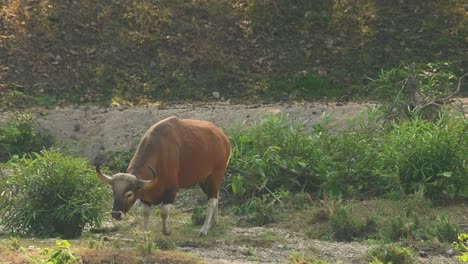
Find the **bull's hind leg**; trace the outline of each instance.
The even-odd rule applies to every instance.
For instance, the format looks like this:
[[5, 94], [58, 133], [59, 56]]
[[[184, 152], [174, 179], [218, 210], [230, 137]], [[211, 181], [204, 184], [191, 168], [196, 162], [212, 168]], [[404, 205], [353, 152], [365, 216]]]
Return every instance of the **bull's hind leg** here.
[[215, 171], [208, 177], [206, 181], [200, 184], [201, 187], [209, 199], [206, 214], [206, 218], [204, 223], [199, 233], [199, 236], [206, 236], [211, 225], [212, 219], [215, 226], [218, 222], [218, 204], [219, 190], [221, 186], [223, 177], [225, 172], [225, 169]]
[[206, 236], [210, 227], [213, 214], [218, 204], [218, 199], [216, 198], [210, 198], [208, 202], [207, 213], [206, 218], [204, 224], [201, 229], [199, 233], [199, 236]]
[[213, 222], [212, 226], [217, 226], [218, 222], [218, 215], [219, 199], [218, 202], [217, 202], [213, 212], [212, 220]]

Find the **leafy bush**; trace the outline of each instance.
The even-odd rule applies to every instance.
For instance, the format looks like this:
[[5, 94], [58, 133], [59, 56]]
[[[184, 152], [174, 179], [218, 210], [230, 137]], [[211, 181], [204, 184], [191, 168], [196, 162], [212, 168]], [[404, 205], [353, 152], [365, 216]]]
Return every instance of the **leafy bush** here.
[[423, 188], [425, 194], [429, 197], [450, 197], [459, 196], [466, 192], [468, 184], [466, 158], [468, 154], [468, 139], [466, 135], [468, 128], [468, 123], [466, 119], [446, 114], [434, 123], [417, 118], [398, 123], [393, 123], [389, 131], [381, 141], [381, 150], [376, 154], [378, 159], [375, 173], [389, 181], [388, 191], [396, 191], [403, 195], [414, 193]]
[[242, 205], [238, 207], [234, 208], [234, 213], [236, 214], [245, 216], [245, 220], [248, 224], [256, 226], [260, 226], [276, 222], [282, 217], [281, 210], [282, 209], [275, 206], [266, 197], [262, 198], [255, 197], [250, 199]]
[[[376, 154], [379, 150], [379, 140], [382, 136], [380, 127], [374, 127], [370, 121], [366, 122], [363, 118], [359, 117], [352, 123], [350, 122], [347, 129], [337, 131], [325, 123], [314, 130], [318, 145], [321, 150], [316, 152], [321, 154], [312, 160], [314, 171], [320, 184], [320, 189], [322, 193], [327, 193], [333, 196], [338, 196], [342, 195], [349, 196], [365, 195], [368, 196], [381, 194], [383, 183], [381, 178], [376, 177], [373, 172], [376, 160]], [[369, 120], [374, 113], [369, 112]]]
[[457, 240], [457, 236], [460, 230], [458, 229], [460, 229], [456, 224], [451, 222], [449, 218], [446, 216], [439, 216], [431, 223], [429, 232], [432, 236], [437, 238], [439, 241], [444, 242], [449, 242], [449, 243]]
[[321, 150], [314, 147], [314, 142], [312, 138], [307, 136], [303, 125], [289, 125], [286, 116], [270, 116], [248, 127], [240, 125], [228, 131], [233, 147], [230, 165], [228, 169], [228, 176], [226, 180], [232, 192], [240, 196], [259, 196], [263, 194], [269, 194], [273, 191], [309, 191], [317, 188], [310, 164], [310, 160], [320, 156], [315, 152]]
[[12, 155], [22, 155], [29, 152], [38, 151], [45, 147], [49, 147], [52, 142], [51, 137], [42, 133], [37, 132], [34, 128], [31, 115], [23, 112], [17, 112], [11, 116], [11, 118], [6, 122], [0, 125], [0, 162], [8, 160]]
[[373, 263], [395, 263], [408, 264], [417, 263], [413, 252], [411, 249], [402, 247], [397, 244], [386, 244], [370, 249], [367, 254], [370, 262]]
[[240, 125], [228, 130], [233, 146], [231, 160], [226, 179], [228, 190], [232, 192], [241, 204], [247, 198], [273, 194], [277, 192], [300, 192], [315, 193], [319, 196], [326, 194], [334, 196], [356, 197], [408, 195], [415, 193], [421, 193], [429, 198], [456, 197], [468, 195], [468, 185], [466, 157], [468, 153], [468, 138], [464, 136], [468, 130], [468, 121], [460, 116], [442, 110], [438, 120], [433, 122], [416, 117], [403, 121], [385, 126], [378, 124], [379, 110], [369, 111], [367, 117], [353, 120], [345, 130], [337, 130], [331, 125], [329, 117], [325, 117], [323, 122], [309, 129], [302, 125], [290, 125], [287, 116], [271, 116], [250, 126]]
[[42, 253], [44, 255], [47, 257], [46, 264], [72, 264], [77, 263], [75, 264], [81, 263], [80, 258], [79, 256], [73, 253], [70, 249], [71, 245], [70, 244], [67, 240], [57, 240], [56, 239], [54, 248], [50, 249], [44, 249]]
[[415, 240], [415, 234], [418, 228], [419, 228], [418, 223], [418, 218], [411, 218], [398, 216], [394, 219], [392, 219], [390, 223], [384, 227], [383, 232], [383, 238], [388, 241], [396, 242], [402, 239], [407, 240]]
[[204, 208], [205, 207], [198, 206], [194, 208], [193, 207], [191, 218], [191, 223], [196, 226], [201, 225], [204, 223], [206, 216], [206, 212]]
[[292, 98], [314, 99], [323, 97], [332, 98], [339, 98], [341, 90], [333, 87], [331, 82], [325, 78], [315, 73], [309, 73], [305, 71], [292, 76], [280, 77], [276, 77], [269, 81], [265, 88], [261, 91], [268, 97], [271, 97], [275, 99], [284, 99], [285, 96]]
[[128, 166], [135, 152], [135, 149], [132, 149], [128, 151], [117, 151], [113, 153], [112, 154], [109, 162], [107, 164], [106, 162], [106, 166], [110, 171], [117, 172], [126, 172]]
[[365, 230], [365, 223], [361, 220], [354, 216], [348, 208], [342, 206], [337, 208], [335, 212], [330, 216], [329, 227], [333, 237], [339, 241], [351, 241], [355, 238], [359, 237], [361, 233]]
[[13, 158], [4, 165], [3, 169], [7, 170], [9, 175], [0, 177], [0, 188], [2, 192], [0, 196], [0, 215], [1, 223], [6, 229], [16, 233], [28, 235], [51, 236], [58, 234], [66, 238], [71, 238], [79, 236], [86, 225], [99, 226], [103, 218], [104, 209], [107, 205], [106, 200], [110, 200], [106, 188], [102, 188], [93, 170], [88, 167], [86, 161], [68, 156], [52, 150], [43, 152], [39, 154], [35, 153], [32, 157]]
[[464, 233], [459, 235], [458, 236], [458, 241], [456, 242], [454, 242], [455, 248], [461, 255], [462, 256], [457, 256], [457, 257], [461, 262], [468, 263], [468, 234]]

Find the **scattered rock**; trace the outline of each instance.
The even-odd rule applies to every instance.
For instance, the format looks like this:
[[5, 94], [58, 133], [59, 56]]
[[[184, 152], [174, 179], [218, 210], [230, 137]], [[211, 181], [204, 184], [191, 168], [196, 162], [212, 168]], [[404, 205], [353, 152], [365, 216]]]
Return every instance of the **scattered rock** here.
[[450, 250], [449, 248], [446, 252], [447, 255], [451, 257], [452, 257], [456, 254], [456, 250], [452, 248]]

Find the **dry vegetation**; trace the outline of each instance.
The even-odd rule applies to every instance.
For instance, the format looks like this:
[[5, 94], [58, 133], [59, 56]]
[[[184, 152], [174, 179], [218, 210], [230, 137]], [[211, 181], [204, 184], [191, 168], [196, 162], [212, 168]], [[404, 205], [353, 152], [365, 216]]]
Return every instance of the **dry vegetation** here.
[[464, 37], [467, 33], [467, 19], [462, 1], [414, 1], [408, 0], [393, 2], [363, 0], [359, 1], [283, 0], [248, 0], [146, 1], [53, 1], [2, 0], [0, 4], [0, 89], [2, 108], [14, 106], [69, 104], [67, 103], [142, 104], [148, 101], [211, 100], [213, 91], [225, 99], [244, 101], [295, 98], [341, 97], [348, 98], [352, 95], [366, 96], [368, 91], [363, 87], [368, 77], [375, 78], [382, 68], [389, 69], [403, 64], [435, 62], [447, 62], [457, 75], [463, 72]]

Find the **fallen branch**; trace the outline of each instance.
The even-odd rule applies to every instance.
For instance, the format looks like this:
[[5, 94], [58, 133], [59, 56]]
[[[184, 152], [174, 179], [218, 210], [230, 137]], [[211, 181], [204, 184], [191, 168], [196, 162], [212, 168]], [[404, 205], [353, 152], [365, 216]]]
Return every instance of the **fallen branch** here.
[[420, 110], [424, 110], [426, 108], [430, 106], [440, 106], [444, 104], [449, 103], [449, 100], [453, 98], [454, 95], [458, 94], [461, 88], [461, 84], [463, 79], [467, 76], [468, 76], [468, 73], [465, 73], [459, 78], [457, 87], [455, 91], [444, 97], [436, 99], [421, 106], [416, 106], [416, 109]]

